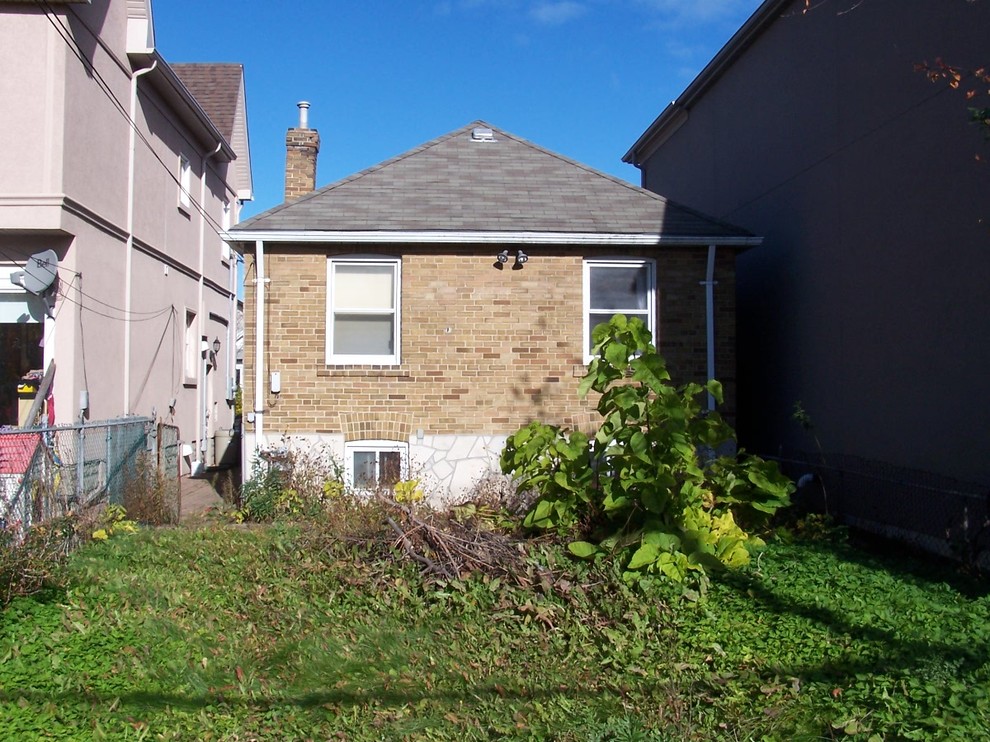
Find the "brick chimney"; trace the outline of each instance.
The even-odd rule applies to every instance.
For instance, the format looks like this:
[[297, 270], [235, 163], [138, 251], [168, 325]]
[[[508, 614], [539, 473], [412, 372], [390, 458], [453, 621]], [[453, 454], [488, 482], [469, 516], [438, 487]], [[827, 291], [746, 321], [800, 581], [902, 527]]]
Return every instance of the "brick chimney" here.
[[315, 190], [317, 157], [320, 145], [320, 138], [318, 132], [308, 127], [308, 111], [310, 104], [305, 101], [297, 103], [299, 110], [299, 127], [287, 130], [286, 146], [285, 200], [292, 200]]

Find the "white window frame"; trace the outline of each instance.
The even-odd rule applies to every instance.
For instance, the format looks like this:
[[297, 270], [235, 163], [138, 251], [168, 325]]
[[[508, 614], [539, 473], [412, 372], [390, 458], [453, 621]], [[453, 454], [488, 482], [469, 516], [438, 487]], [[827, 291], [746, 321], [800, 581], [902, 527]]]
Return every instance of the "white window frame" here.
[[[328, 258], [327, 269], [326, 346], [326, 365], [399, 365], [401, 356], [400, 348], [401, 336], [401, 262], [400, 258], [377, 256], [333, 256]], [[392, 353], [377, 355], [353, 355], [333, 353], [335, 324], [334, 289], [334, 279], [336, 267], [343, 265], [391, 265], [394, 272], [392, 308], [349, 310], [343, 307], [336, 310], [342, 313], [380, 315], [390, 312], [394, 313]]]
[[399, 481], [404, 481], [408, 475], [408, 466], [409, 446], [408, 442], [377, 439], [369, 439], [350, 442], [345, 443], [345, 473], [346, 483], [351, 487], [357, 488], [354, 477], [354, 466], [353, 459], [355, 453], [376, 453], [376, 470], [375, 475], [377, 483], [380, 477], [380, 466], [378, 454], [397, 452], [400, 456], [400, 468]]
[[[646, 309], [647, 319], [647, 326], [655, 343], [657, 342], [656, 297], [657, 292], [656, 269], [655, 260], [647, 258], [619, 257], [588, 258], [583, 261], [583, 332], [582, 336], [584, 363], [588, 363], [593, 359], [590, 351], [592, 326], [589, 319], [592, 309], [590, 305], [591, 284], [591, 273], [596, 268], [625, 268], [646, 266], [648, 270], [647, 305]], [[635, 316], [640, 316], [642, 310], [638, 310]], [[623, 313], [623, 310], [615, 310], [615, 313]]]
[[180, 153], [178, 163], [178, 179], [179, 183], [178, 200], [177, 205], [180, 210], [189, 213], [191, 206], [191, 164], [189, 158], [185, 155]]
[[[232, 206], [229, 200], [225, 199], [222, 204], [221, 215], [221, 225], [223, 233], [229, 231], [233, 224], [232, 215]], [[231, 250], [230, 246], [227, 242], [221, 241], [221, 260], [222, 264], [229, 267], [231, 256]]]
[[184, 343], [183, 366], [183, 385], [188, 386], [196, 386], [198, 381], [201, 353], [200, 349], [201, 343], [198, 321], [198, 315], [196, 311], [186, 306], [184, 313]]

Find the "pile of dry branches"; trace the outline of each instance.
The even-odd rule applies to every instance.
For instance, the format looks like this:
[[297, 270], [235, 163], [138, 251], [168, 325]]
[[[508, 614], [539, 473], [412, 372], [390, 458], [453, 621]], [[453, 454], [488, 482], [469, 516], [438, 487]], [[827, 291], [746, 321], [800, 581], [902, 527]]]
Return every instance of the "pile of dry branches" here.
[[505, 530], [492, 528], [483, 516], [464, 517], [465, 508], [441, 512], [429, 510], [418, 510], [393, 500], [383, 500], [386, 522], [395, 537], [391, 547], [400, 550], [422, 566], [422, 575], [452, 580], [473, 573], [483, 573], [492, 576], [512, 576], [519, 573], [526, 554], [525, 544]]

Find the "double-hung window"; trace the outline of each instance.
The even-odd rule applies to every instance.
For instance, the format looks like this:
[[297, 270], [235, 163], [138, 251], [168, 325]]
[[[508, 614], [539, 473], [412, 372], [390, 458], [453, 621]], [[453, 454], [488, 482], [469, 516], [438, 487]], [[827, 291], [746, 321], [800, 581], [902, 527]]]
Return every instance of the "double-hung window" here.
[[184, 154], [180, 154], [179, 158], [178, 175], [178, 207], [187, 213], [190, 211], [191, 205], [191, 168], [190, 161]]
[[595, 327], [609, 321], [614, 314], [623, 314], [629, 318], [636, 317], [642, 320], [655, 340], [656, 336], [655, 320], [656, 316], [655, 306], [656, 284], [654, 261], [647, 259], [589, 259], [584, 261], [584, 350], [586, 362], [590, 361], [593, 348], [592, 334]]
[[399, 364], [400, 317], [399, 306], [401, 265], [397, 258], [332, 258], [328, 260], [327, 364]]
[[183, 378], [183, 382], [187, 387], [196, 385], [199, 373], [201, 361], [201, 343], [198, 331], [197, 314], [193, 309], [185, 308]]

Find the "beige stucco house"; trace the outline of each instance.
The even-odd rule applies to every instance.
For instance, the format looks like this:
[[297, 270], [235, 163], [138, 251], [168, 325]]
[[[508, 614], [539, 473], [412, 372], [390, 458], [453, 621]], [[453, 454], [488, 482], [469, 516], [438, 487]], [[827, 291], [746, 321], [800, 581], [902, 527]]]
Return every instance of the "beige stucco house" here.
[[578, 384], [589, 356], [591, 328], [617, 312], [640, 317], [650, 328], [678, 381], [720, 378], [732, 403], [735, 371], [734, 264], [737, 252], [760, 243], [758, 237], [573, 161], [483, 122], [474, 122], [355, 175], [313, 191], [319, 136], [303, 121], [287, 135], [286, 202], [243, 223], [229, 233], [232, 245], [247, 256], [245, 296], [245, 465], [249, 468], [257, 450], [281, 445], [285, 439], [321, 443], [342, 461], [351, 483], [361, 486], [412, 474], [425, 481], [431, 494], [458, 496], [494, 467], [507, 435], [533, 419], [586, 430], [593, 418], [593, 401], [578, 399]]
[[[990, 547], [990, 408], [983, 396], [990, 359], [990, 149], [983, 130], [970, 121], [970, 106], [988, 106], [988, 89], [972, 73], [990, 66], [990, 3], [963, 0], [805, 3], [801, 0], [766, 0], [682, 94], [661, 112], [624, 157], [641, 169], [643, 186], [764, 235], [764, 247], [741, 255], [738, 262], [739, 334], [739, 431], [743, 446], [796, 462], [795, 473], [817, 468], [826, 479], [830, 510], [849, 520], [943, 549]], [[799, 401], [809, 414], [822, 449], [791, 415]], [[937, 74], [933, 82], [924, 70], [957, 67], [961, 78], [958, 90]]]
[[[241, 203], [252, 198], [243, 75], [240, 65], [170, 65], [156, 49], [151, 2], [0, 2], [0, 159], [0, 364], [0, 425], [18, 424], [15, 387], [26, 370], [54, 370], [53, 398], [55, 423], [115, 418], [126, 415], [152, 416], [178, 426], [194, 468], [208, 463], [208, 444], [215, 430], [232, 426], [237, 260], [218, 234], [237, 223]], [[51, 250], [57, 257], [57, 278], [48, 291], [50, 308], [16, 281], [38, 255]]]

